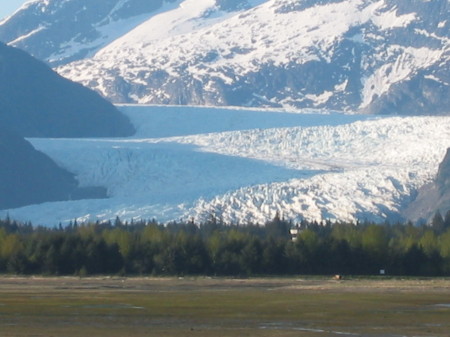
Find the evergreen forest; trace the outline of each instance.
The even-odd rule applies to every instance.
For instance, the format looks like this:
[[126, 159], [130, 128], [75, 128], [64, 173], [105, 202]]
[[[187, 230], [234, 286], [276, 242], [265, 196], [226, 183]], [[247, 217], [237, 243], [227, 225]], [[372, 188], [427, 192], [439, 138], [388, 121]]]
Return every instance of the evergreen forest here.
[[[418, 226], [411, 224], [389, 224], [303, 221], [295, 225], [277, 216], [262, 226], [252, 224], [242, 225], [226, 225], [214, 218], [202, 224], [196, 224], [192, 222], [162, 224], [152, 221], [123, 222], [118, 218], [114, 221], [79, 224], [75, 221], [64, 227], [49, 228], [20, 223], [9, 218], [0, 220], [0, 273], [27, 275], [153, 275], [157, 276], [168, 275], [178, 276], [191, 275], [232, 276], [239, 277], [281, 275], [378, 275], [382, 269], [387, 275], [436, 276], [450, 276], [450, 210], [443, 217], [438, 211], [430, 224]], [[298, 234], [292, 235], [289, 230], [294, 227], [298, 229]]]

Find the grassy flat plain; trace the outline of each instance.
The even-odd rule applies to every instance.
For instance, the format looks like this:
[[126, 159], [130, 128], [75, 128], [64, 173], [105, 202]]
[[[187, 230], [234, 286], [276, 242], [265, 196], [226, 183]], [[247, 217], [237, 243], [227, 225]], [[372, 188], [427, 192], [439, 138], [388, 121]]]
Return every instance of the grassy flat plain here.
[[203, 278], [39, 278], [0, 277], [0, 337], [44, 336], [73, 337], [208, 336], [220, 337], [233, 336], [372, 336], [394, 337], [403, 336], [450, 336], [450, 279], [352, 279], [336, 280], [329, 278], [266, 278], [244, 279]]

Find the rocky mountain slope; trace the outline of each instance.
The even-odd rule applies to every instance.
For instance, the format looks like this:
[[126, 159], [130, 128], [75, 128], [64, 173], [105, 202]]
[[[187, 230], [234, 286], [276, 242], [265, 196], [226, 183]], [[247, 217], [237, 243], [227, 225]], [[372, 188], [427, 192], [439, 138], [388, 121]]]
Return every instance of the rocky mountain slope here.
[[113, 105], [102, 98], [96, 93], [78, 84], [59, 76], [46, 65], [20, 50], [0, 43], [0, 124], [24, 136], [31, 137], [50, 137], [127, 136], [133, 133], [134, 129], [128, 119], [116, 109]]
[[[89, 57], [61, 66], [58, 70], [62, 75], [90, 86], [115, 102], [212, 105], [269, 106], [296, 108], [305, 107], [380, 113], [419, 114], [448, 114], [450, 91], [449, 53], [450, 39], [449, 0], [227, 0], [189, 0], [170, 2], [158, 2], [158, 10], [139, 9], [138, 1], [113, 1], [116, 9], [125, 6], [133, 13], [142, 13], [140, 24], [125, 32], [137, 18], [125, 15], [116, 16], [110, 7], [101, 13], [94, 5], [79, 6], [86, 1], [76, 0], [61, 2], [50, 0], [34, 2], [0, 25], [0, 39], [31, 51], [52, 64], [61, 64], [84, 55]], [[64, 42], [56, 40], [54, 28], [63, 16], [63, 8], [79, 5], [78, 21], [97, 15], [102, 19], [88, 21], [97, 38], [95, 43], [77, 28], [81, 23], [75, 24], [74, 39], [64, 38]], [[47, 14], [45, 24], [30, 25], [26, 32], [18, 29], [19, 22], [31, 22], [26, 17], [38, 8]], [[51, 55], [38, 54], [45, 48], [33, 42], [39, 36], [45, 36], [48, 41], [56, 41]], [[91, 54], [86, 52], [85, 45], [95, 45]], [[121, 23], [121, 29], [112, 27], [112, 22]], [[114, 33], [101, 33], [103, 28]], [[55, 57], [56, 52], [67, 56]], [[110, 18], [119, 17], [119, 21]]]
[[450, 211], [450, 148], [449, 148], [443, 160], [439, 166], [439, 169], [436, 177], [433, 182], [427, 184], [420, 189], [419, 190], [416, 199], [408, 207], [404, 212], [405, 217], [414, 221], [430, 221], [430, 220], [438, 210], [442, 214], [446, 214], [447, 211]]

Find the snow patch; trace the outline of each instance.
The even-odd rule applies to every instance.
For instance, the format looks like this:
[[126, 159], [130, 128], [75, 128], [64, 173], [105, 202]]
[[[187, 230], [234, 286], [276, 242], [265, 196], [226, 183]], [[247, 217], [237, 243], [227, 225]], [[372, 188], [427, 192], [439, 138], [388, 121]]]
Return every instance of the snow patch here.
[[332, 91], [324, 91], [324, 92], [318, 95], [313, 95], [311, 94], [305, 95], [305, 99], [306, 98], [313, 101], [314, 102], [313, 105], [315, 106], [319, 106], [326, 103], [334, 94]]
[[450, 83], [448, 83], [442, 80], [434, 75], [430, 74], [431, 75], [425, 75], [424, 77], [425, 79], [429, 79], [434, 81], [445, 85], [448, 86], [450, 85]]
[[411, 13], [398, 16], [396, 10], [392, 10], [387, 12], [380, 12], [371, 19], [374, 24], [379, 27], [383, 30], [385, 30], [402, 27], [406, 27], [412, 22], [416, 19], [416, 13]]
[[445, 51], [438, 49], [403, 47], [398, 45], [396, 46], [391, 46], [387, 51], [386, 59], [392, 59], [392, 61], [385, 63], [377, 69], [367, 78], [363, 79], [362, 102], [360, 107], [365, 108], [376, 98], [389, 91], [390, 87], [394, 84], [400, 82], [409, 78], [419, 70], [428, 67], [441, 59]]
[[13, 45], [32, 36], [41, 31], [46, 29], [47, 28], [43, 25], [42, 25], [37, 28], [38, 29], [33, 30], [28, 33], [24, 35], [19, 37], [16, 39], [12, 41], [8, 42], [8, 45]]

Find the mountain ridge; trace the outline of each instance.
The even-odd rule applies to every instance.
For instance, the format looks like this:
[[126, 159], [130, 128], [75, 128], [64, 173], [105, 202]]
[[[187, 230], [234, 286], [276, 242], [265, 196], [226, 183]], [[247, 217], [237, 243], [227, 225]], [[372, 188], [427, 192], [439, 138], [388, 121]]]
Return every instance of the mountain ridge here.
[[[173, 2], [165, 2], [138, 25], [105, 44], [93, 54], [74, 62], [60, 65], [57, 69], [60, 74], [91, 87], [115, 103], [128, 103], [270, 107], [280, 107], [293, 109], [312, 108], [368, 113], [411, 114], [449, 114], [448, 102], [450, 95], [450, 39], [449, 4], [447, 0], [426, 1], [412, 0], [337, 0], [317, 1], [295, 0], [216, 0], [181, 0]], [[0, 28], [0, 40], [5, 26], [11, 25], [7, 20]], [[121, 3], [133, 7], [133, 2], [125, 0]], [[24, 37], [20, 42], [25, 48], [28, 38]]]

